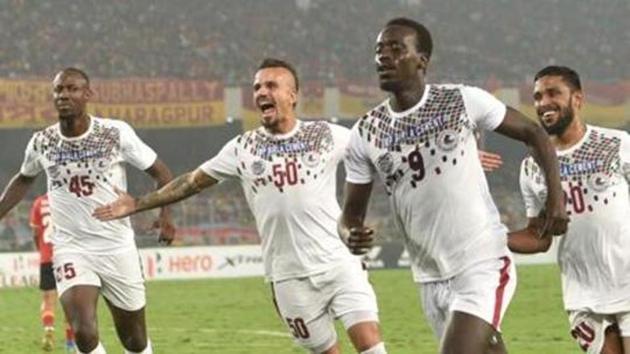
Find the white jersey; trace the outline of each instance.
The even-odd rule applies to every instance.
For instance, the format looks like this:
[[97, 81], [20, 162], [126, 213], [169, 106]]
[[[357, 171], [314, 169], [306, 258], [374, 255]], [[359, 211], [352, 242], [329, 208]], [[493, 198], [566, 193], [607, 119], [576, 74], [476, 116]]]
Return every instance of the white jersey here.
[[493, 130], [501, 123], [506, 113], [506, 106], [488, 93], [480, 89], [461, 85], [427, 85], [422, 98], [415, 106], [403, 112], [393, 112], [387, 100], [366, 114], [353, 127], [346, 159], [347, 181], [356, 184], [370, 183], [375, 173], [379, 175], [389, 195], [396, 222], [402, 231], [410, 257], [415, 281], [423, 282], [447, 279], [463, 271], [466, 267], [482, 260], [501, 257], [507, 254], [506, 229], [492, 200], [478, 156], [474, 130], [478, 128]]
[[[566, 209], [570, 219], [567, 234], [560, 239], [558, 259], [562, 274], [564, 304], [567, 310], [579, 310], [600, 313], [613, 313], [630, 310], [630, 203], [628, 189], [628, 179], [630, 175], [630, 136], [624, 131], [587, 126], [586, 133], [580, 141], [569, 149], [557, 152], [563, 189], [565, 194]], [[547, 193], [545, 181], [538, 166], [531, 157], [527, 157], [521, 165], [520, 182], [528, 217], [536, 217], [543, 208]]]
[[66, 137], [61, 134], [58, 123], [35, 133], [28, 144], [20, 173], [27, 176], [35, 176], [44, 169], [47, 176], [47, 186], [52, 219], [55, 229], [51, 238], [55, 254], [78, 252], [94, 254], [121, 253], [135, 247], [134, 234], [128, 218], [106, 222], [101, 222], [91, 215], [98, 206], [111, 202], [117, 198], [114, 188], [125, 191], [127, 187], [126, 174], [123, 162], [127, 162], [142, 170], [149, 168], [155, 161], [157, 157], [154, 151], [140, 140], [131, 127], [123, 121], [99, 118], [91, 116], [89, 129], [79, 137]]
[[295, 128], [286, 135], [271, 135], [261, 128], [247, 132], [234, 138], [225, 145], [218, 155], [200, 166], [201, 170], [218, 180], [233, 178], [239, 179], [249, 205], [256, 220], [258, 230], [262, 239], [262, 249], [267, 281], [275, 281], [312, 275], [329, 270], [352, 256], [337, 234], [337, 220], [341, 212], [336, 197], [336, 172], [348, 141], [348, 129], [325, 122], [304, 122], [298, 121]]

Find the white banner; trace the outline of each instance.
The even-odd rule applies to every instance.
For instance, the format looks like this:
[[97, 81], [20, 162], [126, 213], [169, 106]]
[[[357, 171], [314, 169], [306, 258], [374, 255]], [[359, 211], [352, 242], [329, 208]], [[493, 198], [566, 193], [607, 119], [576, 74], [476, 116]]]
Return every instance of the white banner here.
[[211, 278], [254, 276], [261, 276], [264, 272], [260, 246], [256, 245], [240, 246], [192, 247], [170, 248], [140, 249], [145, 276], [146, 280], [175, 279]]
[[[179, 279], [212, 278], [259, 276], [265, 274], [259, 245], [236, 246], [161, 248], [141, 249], [140, 254], [146, 280]], [[0, 253], [0, 288], [6, 287], [37, 286], [39, 281], [39, 255], [35, 251], [25, 253]], [[409, 266], [408, 254], [404, 249], [393, 246], [387, 247], [376, 246], [366, 255], [365, 260], [371, 269], [405, 267]], [[532, 255], [515, 255], [516, 264], [529, 264], [554, 263], [556, 259], [558, 241], [554, 243], [547, 253]]]
[[[207, 278], [261, 276], [265, 274], [259, 245], [245, 245], [241, 246], [191, 247], [141, 249], [140, 254], [146, 280]], [[0, 253], [0, 288], [7, 287], [38, 286], [39, 280], [39, 254], [35, 252], [28, 252], [24, 253]]]

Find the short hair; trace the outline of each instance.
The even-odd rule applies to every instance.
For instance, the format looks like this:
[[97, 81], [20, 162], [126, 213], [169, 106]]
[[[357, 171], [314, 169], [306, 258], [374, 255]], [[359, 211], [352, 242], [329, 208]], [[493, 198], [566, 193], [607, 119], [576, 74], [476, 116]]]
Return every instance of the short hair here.
[[271, 58], [265, 58], [259, 66], [257, 70], [261, 70], [267, 68], [283, 68], [289, 71], [292, 75], [295, 83], [295, 87], [296, 91], [299, 91], [299, 82], [296, 70], [292, 65], [285, 61], [279, 59]]
[[414, 20], [407, 18], [401, 17], [392, 19], [387, 22], [385, 27], [392, 26], [402, 26], [407, 27], [411, 29], [415, 32], [416, 36], [416, 51], [424, 53], [427, 57], [427, 59], [430, 59], [432, 52], [433, 46], [432, 39], [431, 35], [429, 31], [425, 26], [418, 22]]
[[89, 87], [90, 81], [90, 80], [87, 74], [82, 70], [75, 67], [66, 67], [56, 74], [56, 75], [63, 74], [73, 74], [81, 76], [86, 82]]
[[559, 66], [551, 65], [553, 66], [548, 66], [542, 69], [536, 74], [534, 78], [534, 82], [545, 76], [557, 76], [561, 77], [563, 81], [571, 87], [573, 91], [581, 91], [582, 89], [580, 78], [577, 72], [569, 67], [563, 66]]

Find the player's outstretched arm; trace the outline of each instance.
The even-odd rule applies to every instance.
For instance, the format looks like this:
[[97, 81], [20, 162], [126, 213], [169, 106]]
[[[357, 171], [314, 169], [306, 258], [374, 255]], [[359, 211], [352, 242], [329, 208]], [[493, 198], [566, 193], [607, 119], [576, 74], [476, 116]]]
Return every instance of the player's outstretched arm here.
[[[172, 220], [170, 208], [166, 207], [162, 207], [158, 219], [154, 222], [153, 227], [159, 229], [159, 242], [169, 245], [172, 243], [175, 237], [175, 227]], [[159, 159], [156, 159], [152, 166], [144, 171], [156, 181], [158, 189], [164, 186], [173, 179], [172, 173], [165, 163]]]
[[0, 219], [2, 219], [18, 202], [22, 200], [32, 185], [37, 176], [31, 177], [18, 173], [13, 177], [5, 188], [0, 198]]
[[543, 235], [560, 235], [566, 232], [569, 219], [566, 213], [564, 202], [564, 197], [560, 182], [560, 176], [557, 158], [555, 151], [544, 129], [517, 111], [512, 108], [508, 107], [503, 121], [495, 130], [502, 134], [525, 143], [530, 146], [535, 160], [541, 167], [544, 173], [548, 190], [548, 194], [545, 207], [544, 224], [541, 231]]
[[134, 198], [125, 192], [117, 191], [120, 197], [113, 202], [98, 208], [94, 211], [93, 215], [100, 220], [104, 221], [116, 219], [128, 216], [135, 213], [171, 204], [198, 193], [204, 189], [219, 182], [199, 169], [192, 171], [177, 177], [167, 184], [158, 190], [149, 193], [137, 198]]
[[508, 246], [511, 251], [517, 253], [529, 254], [541, 252], [546, 252], [552, 244], [552, 236], [540, 234], [543, 221], [539, 218], [529, 218], [527, 227], [521, 230], [510, 232], [508, 234]]
[[346, 182], [344, 190], [344, 199], [341, 217], [338, 223], [338, 232], [341, 238], [346, 244], [352, 253], [356, 255], [360, 255], [364, 254], [372, 247], [374, 230], [364, 225], [365, 217], [373, 183], [361, 184], [357, 184]]

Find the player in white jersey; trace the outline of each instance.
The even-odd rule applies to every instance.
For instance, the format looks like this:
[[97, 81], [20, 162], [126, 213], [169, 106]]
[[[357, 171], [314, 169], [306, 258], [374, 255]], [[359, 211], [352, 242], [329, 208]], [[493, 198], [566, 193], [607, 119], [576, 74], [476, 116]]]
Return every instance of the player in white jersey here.
[[557, 162], [545, 131], [513, 109], [509, 108], [481, 89], [459, 85], [427, 85], [424, 79], [432, 47], [431, 35], [424, 26], [410, 19], [398, 18], [388, 22], [377, 38], [375, 58], [381, 89], [390, 92], [390, 98], [369, 112], [357, 122], [352, 130], [346, 161], [347, 175], [345, 197], [339, 231], [353, 251], [359, 254], [367, 251], [373, 240], [373, 230], [364, 226], [364, 219], [373, 181], [373, 174], [378, 174], [385, 185], [395, 218], [402, 232], [411, 260], [414, 279], [422, 293], [423, 307], [436, 335], [441, 340], [440, 353], [469, 353], [506, 352], [498, 333], [501, 320], [514, 291], [516, 283], [514, 266], [506, 242], [506, 228], [500, 223], [499, 214], [491, 198], [477, 151], [474, 133], [475, 128], [493, 130], [528, 144], [537, 152], [550, 187], [550, 196], [546, 203], [546, 224], [541, 232], [558, 234], [566, 230], [566, 214], [563, 207]]
[[386, 354], [380, 335], [375, 295], [359, 260], [351, 254], [336, 232], [336, 221], [340, 213], [336, 197], [336, 170], [348, 143], [348, 129], [324, 122], [303, 122], [296, 119], [295, 110], [299, 85], [296, 73], [290, 64], [276, 59], [266, 59], [259, 67], [254, 80], [254, 102], [261, 114], [262, 127], [242, 134], [229, 141], [218, 154], [195, 170], [177, 178], [160, 190], [135, 199], [124, 193], [117, 202], [95, 210], [95, 215], [105, 221], [181, 200], [226, 179], [236, 179], [240, 181], [250, 207], [255, 217], [261, 238], [266, 280], [270, 282], [278, 312], [298, 343], [313, 353], [335, 354], [340, 352], [334, 327], [334, 318], [340, 319], [357, 351], [366, 354]]
[[[583, 124], [580, 114], [585, 99], [578, 74], [570, 68], [559, 66], [548, 66], [535, 75], [534, 104], [540, 121], [547, 131], [557, 150], [562, 184], [565, 196], [566, 208], [571, 220], [567, 233], [559, 241], [558, 262], [561, 269], [564, 306], [569, 315], [571, 334], [583, 350], [590, 354], [609, 353], [630, 353], [630, 203], [628, 191], [630, 176], [630, 137], [627, 132]], [[540, 174], [540, 167], [529, 157], [522, 162], [520, 178], [522, 192], [529, 220], [528, 228], [510, 235], [509, 246], [515, 252], [529, 253], [546, 251], [552, 243], [552, 237], [540, 237], [531, 229], [539, 222], [538, 215], [544, 209], [543, 200], [547, 193], [547, 187]]]
[[[142, 142], [127, 123], [118, 120], [98, 118], [87, 114], [86, 105], [92, 95], [88, 76], [77, 68], [68, 68], [58, 72], [53, 81], [53, 100], [59, 119], [58, 123], [35, 133], [28, 144], [20, 171], [9, 183], [0, 199], [0, 219], [22, 199], [39, 173], [45, 170], [47, 177], [47, 186], [52, 222], [55, 228], [51, 237], [53, 245], [53, 260], [57, 288], [64, 311], [76, 334], [76, 343], [80, 353], [106, 353], [99, 340], [96, 311], [98, 296], [102, 294], [112, 314], [117, 332], [126, 353], [153, 353], [146, 332], [144, 307], [146, 303], [144, 281], [129, 218], [103, 223], [91, 216], [94, 207], [117, 198], [116, 190], [126, 190], [126, 176], [123, 163], [127, 162], [149, 174], [161, 186], [171, 180], [171, 173], [152, 149]], [[160, 217], [162, 231], [160, 238], [168, 243], [174, 238], [174, 231], [167, 211], [163, 210]]]

